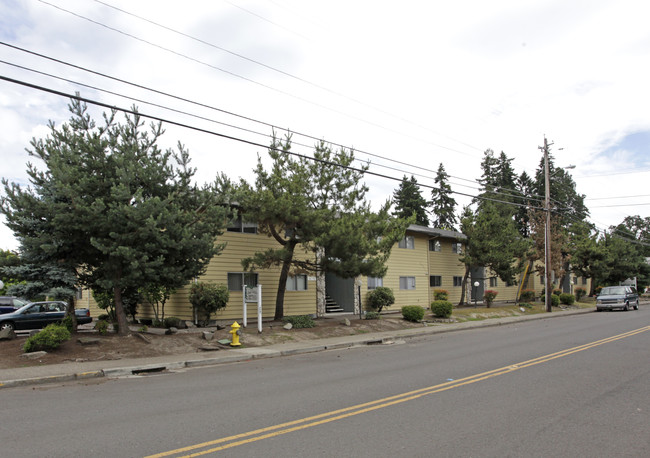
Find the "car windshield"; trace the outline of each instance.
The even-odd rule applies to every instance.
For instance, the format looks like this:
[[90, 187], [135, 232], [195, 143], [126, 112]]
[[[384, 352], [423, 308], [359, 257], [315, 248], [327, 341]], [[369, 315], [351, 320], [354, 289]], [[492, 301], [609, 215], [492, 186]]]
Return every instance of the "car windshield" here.
[[617, 287], [606, 287], [602, 289], [600, 295], [624, 295], [626, 292], [625, 287], [619, 286], [615, 286]]

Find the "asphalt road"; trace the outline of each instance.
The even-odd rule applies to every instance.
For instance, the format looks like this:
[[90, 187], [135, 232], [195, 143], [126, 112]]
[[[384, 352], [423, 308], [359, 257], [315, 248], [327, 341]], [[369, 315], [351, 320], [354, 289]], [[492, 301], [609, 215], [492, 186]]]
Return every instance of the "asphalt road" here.
[[17, 388], [0, 392], [0, 448], [2, 456], [186, 456], [197, 453], [209, 456], [265, 457], [288, 456], [367, 457], [400, 456], [499, 456], [649, 456], [650, 448], [650, 306], [642, 306], [641, 311], [593, 313], [419, 338], [392, 344], [332, 351], [187, 370], [182, 372], [51, 386]]

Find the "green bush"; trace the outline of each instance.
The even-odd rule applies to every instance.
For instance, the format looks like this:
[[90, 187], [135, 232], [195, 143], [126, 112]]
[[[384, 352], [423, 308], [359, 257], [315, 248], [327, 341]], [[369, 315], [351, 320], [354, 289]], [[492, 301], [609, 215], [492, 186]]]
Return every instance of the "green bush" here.
[[65, 341], [70, 339], [71, 334], [66, 327], [60, 324], [53, 323], [47, 326], [35, 335], [28, 338], [23, 346], [23, 350], [26, 352], [43, 351], [49, 351], [57, 348]]
[[567, 305], [572, 305], [575, 301], [575, 296], [572, 294], [567, 293], [563, 293], [559, 295], [559, 300], [562, 304]]
[[163, 323], [164, 327], [168, 329], [172, 327], [180, 328], [181, 319], [171, 316], [173, 317], [165, 317], [163, 321]]
[[554, 289], [552, 293], [553, 294], [559, 296], [563, 293], [562, 290], [558, 289]]
[[560, 303], [560, 298], [558, 295], [552, 294], [551, 299], [551, 305], [554, 307], [558, 307]]
[[299, 316], [288, 316], [283, 319], [283, 322], [287, 323], [291, 323], [292, 327], [297, 329], [302, 328], [312, 328], [316, 326], [316, 325], [313, 319], [310, 315], [303, 315]]
[[109, 324], [107, 320], [101, 319], [96, 322], [93, 329], [97, 330], [100, 335], [106, 335], [108, 331], [108, 326]]
[[417, 322], [421, 321], [424, 316], [425, 311], [422, 307], [418, 306], [404, 306], [401, 310], [404, 319], [413, 322]]
[[223, 285], [217, 285], [201, 282], [192, 284], [190, 291], [189, 300], [197, 314], [199, 325], [204, 326], [208, 326], [212, 314], [223, 308], [225, 308], [229, 299], [229, 291], [227, 286]]
[[490, 308], [492, 304], [498, 293], [497, 291], [491, 290], [486, 290], [484, 293], [483, 299], [486, 304], [487, 308]]
[[447, 318], [451, 316], [453, 307], [452, 303], [446, 300], [436, 300], [431, 303], [431, 309], [434, 315], [435, 316], [441, 318]]
[[448, 290], [436, 289], [434, 291], [434, 300], [437, 301], [444, 301], [448, 300]]
[[72, 316], [68, 315], [63, 318], [63, 320], [61, 320], [61, 324], [71, 333], [74, 331], [73, 327], [73, 321]]
[[526, 302], [522, 302], [519, 304], [522, 308], [523, 307], [531, 309], [533, 308], [533, 305], [530, 303]]
[[387, 287], [378, 287], [367, 292], [367, 303], [368, 307], [377, 312], [380, 313], [383, 307], [388, 307], [393, 304], [394, 304], [395, 300], [394, 295], [391, 289]]
[[535, 298], [535, 291], [533, 290], [523, 290], [520, 296], [520, 301], [525, 302], [533, 302]]
[[111, 321], [109, 315], [107, 314], [100, 314], [97, 318], [98, 321]]
[[576, 289], [575, 287], [575, 295], [576, 301], [580, 301], [583, 297], [585, 297], [587, 293], [586, 289], [581, 287], [577, 287]]
[[370, 311], [372, 312], [366, 312], [364, 318], [364, 319], [369, 320], [376, 320], [381, 318], [381, 314], [378, 312]]

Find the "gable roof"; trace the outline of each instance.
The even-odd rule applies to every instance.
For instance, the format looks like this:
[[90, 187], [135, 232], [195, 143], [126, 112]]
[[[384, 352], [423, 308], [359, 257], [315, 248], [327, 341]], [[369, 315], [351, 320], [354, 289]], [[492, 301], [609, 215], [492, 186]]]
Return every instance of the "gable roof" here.
[[412, 224], [407, 228], [407, 232], [412, 232], [424, 234], [428, 235], [432, 237], [441, 237], [454, 239], [459, 240], [466, 240], [467, 236], [459, 232], [449, 230], [433, 228]]

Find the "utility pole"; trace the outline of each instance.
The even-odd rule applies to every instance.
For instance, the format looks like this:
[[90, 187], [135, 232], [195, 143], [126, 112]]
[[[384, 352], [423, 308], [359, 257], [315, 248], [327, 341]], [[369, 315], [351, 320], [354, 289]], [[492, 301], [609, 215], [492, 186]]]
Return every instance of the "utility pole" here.
[[545, 210], [546, 214], [545, 235], [545, 308], [546, 312], [551, 312], [552, 308], [551, 293], [552, 293], [551, 284], [551, 236], [550, 225], [551, 221], [550, 212], [550, 179], [549, 174], [548, 151], [550, 145], [547, 142], [546, 136], [544, 139], [544, 148], [543, 146], [544, 156], [545, 182]]

